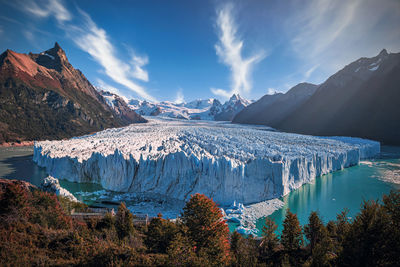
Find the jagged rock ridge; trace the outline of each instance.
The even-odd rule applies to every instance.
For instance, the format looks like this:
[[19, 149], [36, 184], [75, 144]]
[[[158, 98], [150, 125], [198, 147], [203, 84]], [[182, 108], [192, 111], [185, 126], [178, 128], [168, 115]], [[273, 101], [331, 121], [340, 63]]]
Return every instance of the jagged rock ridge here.
[[71, 65], [61, 47], [56, 43], [54, 47], [39, 54], [23, 54], [8, 50], [0, 55], [0, 143], [29, 140], [48, 139], [58, 139], [85, 134], [111, 127], [119, 127], [135, 122], [145, 122], [145, 120], [133, 111], [127, 108], [118, 113], [107, 105], [106, 101], [95, 89], [82, 73]]

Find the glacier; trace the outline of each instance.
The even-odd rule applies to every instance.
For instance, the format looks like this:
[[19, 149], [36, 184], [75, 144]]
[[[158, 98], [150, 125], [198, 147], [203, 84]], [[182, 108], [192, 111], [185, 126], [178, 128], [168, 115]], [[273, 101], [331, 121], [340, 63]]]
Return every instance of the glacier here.
[[101, 184], [107, 190], [122, 192], [143, 193], [164, 198], [186, 200], [194, 193], [202, 193], [212, 198], [221, 205], [229, 205], [235, 202], [246, 204], [250, 204], [281, 197], [324, 174], [359, 164], [360, 160], [373, 157], [381, 151], [379, 142], [357, 138], [343, 137], [320, 137], [278, 132], [266, 126], [232, 124], [227, 122], [203, 121], [189, 121], [166, 118], [148, 117], [149, 122], [145, 124], [133, 124], [120, 128], [109, 129], [90, 135], [57, 141], [43, 141], [35, 142], [33, 159], [38, 165], [46, 168], [48, 174], [58, 179], [64, 179], [74, 182], [88, 182]]

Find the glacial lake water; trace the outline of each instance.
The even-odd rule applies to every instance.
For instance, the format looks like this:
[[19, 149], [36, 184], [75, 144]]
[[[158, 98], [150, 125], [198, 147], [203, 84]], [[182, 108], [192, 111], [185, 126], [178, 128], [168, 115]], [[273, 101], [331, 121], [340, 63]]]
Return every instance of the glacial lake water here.
[[[391, 191], [400, 189], [400, 147], [387, 147], [383, 146], [381, 156], [372, 160], [364, 161], [359, 165], [326, 175], [318, 178], [311, 184], [307, 184], [281, 198], [285, 206], [269, 216], [278, 224], [278, 232], [282, 231], [282, 224], [287, 208], [296, 213], [302, 226], [306, 224], [311, 211], [318, 211], [324, 222], [335, 219], [337, 214], [345, 208], [349, 209], [349, 217], [353, 217], [359, 210], [363, 200], [378, 200]], [[11, 148], [0, 148], [0, 178], [27, 180], [38, 187], [47, 174], [45, 170], [32, 162], [33, 147], [13, 147]], [[96, 184], [74, 183], [61, 180], [60, 184], [85, 203], [93, 205], [111, 205], [102, 194], [93, 194], [93, 192], [101, 192], [102, 187]], [[258, 229], [262, 228], [264, 221], [263, 217], [257, 221], [256, 225]], [[236, 224], [229, 224], [231, 231], [235, 228]], [[105, 194], [116, 196], [110, 191]]]

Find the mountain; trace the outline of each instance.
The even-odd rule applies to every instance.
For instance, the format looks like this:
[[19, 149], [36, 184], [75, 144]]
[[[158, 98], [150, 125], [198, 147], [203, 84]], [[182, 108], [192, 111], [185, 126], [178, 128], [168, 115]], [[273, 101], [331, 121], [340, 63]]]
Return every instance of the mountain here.
[[127, 105], [128, 99], [126, 99], [115, 94], [105, 91], [99, 91], [100, 95], [104, 98], [107, 104], [114, 112], [116, 114], [123, 120], [129, 123], [130, 122], [145, 122], [146, 120], [144, 119], [133, 110]]
[[325, 81], [310, 99], [284, 120], [276, 125], [282, 130], [318, 135], [338, 135], [355, 136], [377, 140], [387, 144], [400, 145], [400, 122], [399, 118], [400, 110], [400, 53], [394, 53], [388, 54], [386, 50], [382, 50], [375, 58], [362, 58], [348, 65]]
[[246, 107], [251, 104], [251, 101], [241, 98], [239, 94], [235, 94], [231, 96], [231, 97], [228, 101], [224, 103], [220, 110], [215, 116], [215, 120], [220, 121], [232, 121], [235, 115], [241, 111]]
[[291, 88], [286, 94], [279, 93], [264, 96], [260, 99], [247, 107], [233, 118], [233, 123], [261, 124], [266, 125], [274, 125], [292, 112], [307, 100], [316, 90], [319, 86], [309, 83], [301, 83]]
[[17, 142], [25, 140], [52, 139], [60, 139], [89, 133], [111, 127], [117, 127], [136, 122], [145, 122], [144, 119], [126, 106], [118, 113], [107, 105], [106, 100], [102, 97], [81, 72], [70, 64], [65, 53], [56, 42], [54, 47], [39, 54], [23, 54], [8, 50], [0, 55], [0, 143], [7, 142]]
[[[330, 136], [338, 135], [343, 136], [354, 136], [376, 140], [386, 144], [400, 145], [400, 122], [399, 118], [400, 110], [400, 53], [389, 53], [384, 49], [377, 56], [370, 58], [361, 58], [348, 65], [330, 77], [318, 87], [314, 94], [283, 118], [267, 125], [285, 131], [306, 134]], [[264, 119], [255, 113], [253, 118], [249, 121], [263, 123]], [[268, 105], [264, 112], [271, 111]], [[235, 118], [236, 122], [245, 122]]]
[[222, 105], [217, 99], [214, 99], [196, 100], [186, 103], [177, 103], [166, 101], [155, 103], [133, 99], [128, 101], [129, 106], [139, 114], [149, 116], [157, 116], [168, 117], [191, 120], [209, 120], [230, 121], [240, 111], [251, 103], [251, 101], [244, 99], [238, 95], [234, 95]]

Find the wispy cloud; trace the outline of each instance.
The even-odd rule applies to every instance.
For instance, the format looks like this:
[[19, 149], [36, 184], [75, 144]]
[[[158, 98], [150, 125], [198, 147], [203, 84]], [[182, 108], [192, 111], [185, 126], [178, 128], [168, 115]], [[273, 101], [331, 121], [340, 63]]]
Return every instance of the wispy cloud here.
[[268, 96], [269, 95], [273, 95], [281, 92], [279, 92], [279, 91], [274, 88], [268, 88], [267, 91]]
[[377, 53], [384, 47], [382, 45], [392, 44], [389, 49], [398, 49], [400, 34], [399, 28], [400, 24], [400, 2], [396, 0], [377, 1], [373, 0], [334, 1], [326, 0], [311, 0], [304, 3], [296, 2], [292, 5], [292, 9], [288, 11], [289, 15], [286, 21], [286, 31], [290, 39], [289, 44], [299, 59], [303, 60], [304, 64], [303, 71], [305, 78], [309, 78], [315, 70], [315, 65], [319, 64], [318, 72], [324, 72], [329, 74], [343, 67], [350, 62], [362, 56], [372, 56]]
[[22, 33], [28, 41], [32, 41], [30, 42], [34, 41], [34, 35], [31, 31], [27, 30], [23, 30]]
[[120, 90], [113, 86], [103, 81], [102, 79], [98, 78], [97, 77], [96, 82], [97, 88], [103, 90], [120, 95], [121, 94]]
[[226, 4], [217, 11], [217, 18], [216, 25], [217, 23], [219, 41], [215, 46], [216, 52], [221, 62], [230, 68], [231, 74], [231, 90], [229, 91], [222, 89], [210, 89], [213, 93], [222, 97], [226, 98], [235, 93], [247, 94], [251, 89], [251, 72], [254, 65], [265, 57], [264, 52], [263, 51], [255, 53], [254, 55], [246, 58], [242, 55], [243, 51], [243, 40], [238, 36], [237, 27], [232, 16], [233, 6], [232, 4]]
[[25, 2], [22, 6], [23, 10], [37, 17], [48, 18], [46, 17], [54, 16], [59, 23], [64, 23], [62, 22], [68, 21], [72, 19], [72, 15], [71, 14], [64, 5], [62, 1], [63, 0], [48, 0], [46, 1], [37, 1], [39, 2], [33, 1]]
[[312, 74], [319, 66], [318, 64], [316, 65], [315, 65], [310, 68], [305, 72], [304, 76], [305, 80], [309, 79]]
[[147, 56], [141, 56], [135, 53], [129, 47], [130, 60], [126, 61], [119, 58], [117, 48], [112, 44], [110, 37], [105, 30], [98, 26], [92, 19], [89, 14], [78, 8], [73, 20], [71, 14], [61, 0], [48, 0], [46, 1], [31, 1], [24, 6], [25, 11], [37, 17], [48, 18], [46, 17], [54, 16], [58, 22], [58, 26], [65, 31], [68, 37], [82, 50], [88, 53], [98, 64], [102, 66], [104, 73], [115, 82], [123, 86], [143, 98], [152, 101], [157, 101], [154, 97], [147, 93], [145, 89], [134, 80], [135, 79], [147, 82], [149, 78], [148, 74], [144, 67], [149, 61]]
[[147, 93], [144, 88], [131, 79], [132, 77], [147, 81], [148, 77], [147, 73], [142, 68], [149, 60], [133, 55], [132, 58], [133, 63], [130, 65], [119, 58], [118, 58], [115, 47], [111, 43], [105, 30], [97, 26], [88, 14], [81, 10], [79, 10], [79, 14], [83, 17], [83, 22], [80, 26], [68, 27], [65, 28], [68, 34], [78, 47], [92, 56], [92, 58], [102, 66], [105, 72], [105, 74], [115, 82], [124, 86], [144, 98], [152, 101], [156, 101], [156, 99]]
[[179, 88], [177, 92], [175, 101], [174, 102], [178, 104], [183, 103], [184, 103], [185, 100], [184, 99], [183, 91], [182, 88]]
[[147, 56], [141, 56], [131, 53], [132, 61], [131, 59], [133, 69], [132, 76], [137, 79], [147, 82], [149, 81], [148, 72], [142, 68], [149, 63], [149, 61]]
[[220, 96], [223, 98], [227, 98], [226, 99], [232, 96], [233, 92], [230, 92], [226, 90], [218, 88], [210, 88], [211, 92], [215, 95]]

